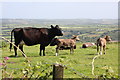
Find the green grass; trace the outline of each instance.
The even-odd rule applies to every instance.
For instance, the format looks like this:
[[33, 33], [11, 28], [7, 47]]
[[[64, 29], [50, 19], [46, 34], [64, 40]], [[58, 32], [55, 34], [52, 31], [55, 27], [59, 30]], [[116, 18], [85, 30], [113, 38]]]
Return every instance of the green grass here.
[[[33, 65], [41, 61], [47, 63], [57, 63], [55, 62], [61, 63], [60, 60], [61, 59], [63, 59], [62, 64], [68, 66], [68, 69], [64, 69], [64, 78], [79, 78], [84, 77], [78, 74], [80, 73], [84, 75], [89, 77], [90, 78], [94, 78], [96, 77], [92, 75], [92, 65], [91, 65], [93, 57], [96, 56], [96, 46], [91, 47], [86, 49], [80, 48], [82, 45], [82, 43], [77, 43], [77, 49], [74, 50], [74, 54], [70, 54], [70, 51], [68, 50], [60, 50], [59, 52], [59, 56], [55, 56], [55, 46], [51, 47], [51, 46], [46, 47], [46, 56], [39, 56], [39, 45], [31, 46], [24, 46], [24, 50], [28, 58], [31, 62]], [[118, 44], [116, 43], [112, 43], [114, 44], [107, 44], [107, 50], [106, 52], [107, 54], [101, 56], [94, 60], [96, 61], [94, 62], [95, 68], [95, 75], [100, 75], [105, 73], [105, 71], [104, 67], [106, 67], [107, 66], [112, 68], [114, 72], [114, 74], [118, 74]], [[6, 57], [7, 56], [11, 58], [6, 62], [8, 62], [7, 64], [8, 68], [19, 68], [21, 69], [25, 67], [24, 63], [25, 59], [21, 54], [22, 53], [18, 51], [18, 58], [12, 57], [14, 54], [13, 48], [11, 53], [9, 50], [9, 46], [5, 48], [2, 48], [2, 57]], [[21, 74], [20, 75], [20, 70], [19, 70], [13, 75], [17, 78], [19, 78]], [[13, 70], [11, 69], [6, 70], [9, 72], [10, 72]], [[75, 71], [71, 70], [73, 69], [77, 70]], [[77, 74], [74, 73], [77, 72]], [[15, 63], [10, 63], [13, 62]], [[117, 76], [116, 77], [117, 79]]]

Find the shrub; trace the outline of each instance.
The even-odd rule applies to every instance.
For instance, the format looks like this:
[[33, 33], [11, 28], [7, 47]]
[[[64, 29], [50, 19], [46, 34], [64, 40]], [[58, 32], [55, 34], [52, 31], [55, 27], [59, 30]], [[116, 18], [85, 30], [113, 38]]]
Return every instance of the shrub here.
[[1, 41], [0, 44], [0, 48], [7, 47], [8, 43], [4, 41]]

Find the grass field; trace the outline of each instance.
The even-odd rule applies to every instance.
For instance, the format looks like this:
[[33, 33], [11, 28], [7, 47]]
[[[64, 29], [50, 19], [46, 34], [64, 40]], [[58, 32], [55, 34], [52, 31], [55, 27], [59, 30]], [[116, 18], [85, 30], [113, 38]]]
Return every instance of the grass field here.
[[[31, 66], [27, 63], [25, 58], [22, 55], [20, 51], [18, 51], [18, 57], [13, 57], [14, 55], [14, 50], [12, 49], [11, 53], [9, 50], [9, 46], [8, 44], [6, 48], [6, 43], [4, 40], [0, 39], [0, 43], [0, 47], [4, 47], [2, 48], [0, 48], [0, 51], [2, 51], [2, 59], [0, 63], [4, 60], [4, 57], [8, 57], [11, 59], [7, 60], [6, 66], [7, 64], [7, 69], [3, 68], [10, 74], [3, 74], [3, 77], [10, 77], [10, 75], [15, 78], [22, 78], [25, 72], [26, 71], [22, 70], [32, 66], [38, 66], [37, 64], [40, 63], [45, 67], [46, 63], [50, 64], [57, 63], [67, 66], [68, 67], [64, 69], [64, 78], [81, 78], [86, 76], [88, 78], [97, 78], [101, 76], [101, 77], [108, 78], [113, 78], [111, 77], [117, 78], [118, 76], [118, 43], [112, 43], [107, 45], [107, 54], [105, 55], [103, 55], [97, 58], [94, 63], [95, 69], [94, 71], [95, 75], [92, 75], [92, 61], [93, 59], [96, 55], [96, 46], [84, 49], [80, 48], [82, 46], [82, 42], [94, 42], [100, 37], [104, 37], [102, 36], [107, 35], [111, 36], [112, 40], [118, 41], [118, 27], [117, 20], [107, 20], [107, 25], [103, 20], [58, 20], [33, 20], [11, 19], [6, 20], [8, 19], [4, 20], [1, 28], [2, 32], [1, 32], [0, 36], [4, 37], [10, 40], [10, 33], [13, 28], [26, 27], [43, 27], [50, 28], [51, 23], [52, 24], [56, 25], [56, 24], [60, 25], [60, 26], [64, 32], [64, 36], [58, 38], [68, 39], [69, 37], [70, 39], [73, 34], [75, 35], [79, 35], [80, 39], [80, 42], [77, 42], [77, 50], [76, 48], [74, 54], [70, 54], [70, 51], [68, 50], [60, 50], [59, 52], [59, 56], [55, 56], [55, 46], [50, 46], [46, 47], [46, 56], [39, 56], [39, 45], [31, 46], [24, 46], [24, 50], [27, 56], [31, 63]], [[35, 75], [32, 76], [34, 79], [39, 72], [39, 70], [37, 71], [35, 71]], [[51, 71], [52, 71], [52, 66], [48, 69]], [[41, 67], [39, 65], [40, 69], [42, 69], [42, 67]], [[29, 78], [30, 76], [30, 75], [32, 71], [29, 74]], [[43, 70], [45, 70], [45, 68], [43, 68]], [[110, 24], [108, 24], [109, 21]], [[2, 41], [4, 42], [2, 43], [1, 43]], [[96, 21], [97, 21], [97, 25], [96, 22]], [[27, 22], [28, 24], [25, 23]], [[50, 78], [52, 77], [51, 75]], [[1, 64], [0, 66], [1, 68]]]
[[[109, 75], [108, 73], [108, 77], [112, 77], [112, 76], [116, 78], [118, 77], [118, 43], [112, 43], [107, 45], [107, 50], [106, 52], [107, 54], [101, 56], [96, 59], [95, 58], [94, 66], [95, 64], [95, 69], [94, 71], [95, 75], [92, 75], [92, 65], [91, 65], [93, 57], [96, 56], [96, 46], [95, 46], [88, 48], [85, 49], [81, 48], [82, 44], [83, 43], [78, 42], [77, 45], [77, 49], [74, 50], [74, 54], [70, 54], [69, 50], [60, 50], [59, 52], [59, 56], [55, 56], [55, 46], [51, 47], [51, 46], [46, 47], [46, 56], [39, 56], [39, 45], [31, 46], [24, 46], [24, 50], [28, 58], [31, 62], [32, 65], [39, 63], [37, 62], [54, 63], [60, 63], [69, 67], [66, 69], [64, 69], [64, 78], [82, 78], [83, 76], [84, 75], [88, 77], [89, 78], [96, 78], [96, 76], [107, 74], [106, 71], [107, 69], [109, 73], [110, 69], [111, 71]], [[19, 68], [17, 71], [16, 69], [13, 75], [16, 78], [20, 78], [22, 76], [19, 69], [23, 69], [26, 65], [22, 64], [25, 62], [25, 58], [20, 54], [22, 53], [18, 51], [18, 57], [14, 57], [13, 58], [14, 54], [13, 48], [11, 52], [9, 50], [9, 44], [7, 47], [3, 48], [2, 49], [2, 57], [10, 57], [9, 61], [8, 59], [7, 62], [7, 70], [10, 74], [14, 69]], [[51, 75], [50, 77], [52, 77]]]

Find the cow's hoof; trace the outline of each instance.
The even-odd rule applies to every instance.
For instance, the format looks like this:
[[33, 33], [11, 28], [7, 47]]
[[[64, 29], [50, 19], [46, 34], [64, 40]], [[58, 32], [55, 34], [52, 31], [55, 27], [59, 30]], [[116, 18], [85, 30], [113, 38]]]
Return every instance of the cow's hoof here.
[[18, 57], [16, 54], [15, 57]]
[[99, 55], [99, 53], [96, 53], [96, 55]]
[[39, 56], [42, 56], [40, 53]]
[[99, 54], [102, 55], [102, 53]]
[[56, 53], [56, 56], [58, 56], [58, 53]]

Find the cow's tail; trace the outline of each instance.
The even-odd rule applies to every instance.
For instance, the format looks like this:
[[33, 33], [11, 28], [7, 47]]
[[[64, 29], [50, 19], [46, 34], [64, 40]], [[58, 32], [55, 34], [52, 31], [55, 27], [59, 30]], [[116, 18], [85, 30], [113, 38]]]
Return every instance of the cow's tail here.
[[10, 52], [12, 48], [12, 35], [14, 31], [14, 28], [11, 32], [11, 39], [10, 48]]

